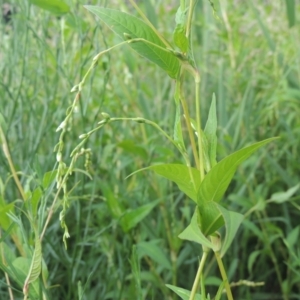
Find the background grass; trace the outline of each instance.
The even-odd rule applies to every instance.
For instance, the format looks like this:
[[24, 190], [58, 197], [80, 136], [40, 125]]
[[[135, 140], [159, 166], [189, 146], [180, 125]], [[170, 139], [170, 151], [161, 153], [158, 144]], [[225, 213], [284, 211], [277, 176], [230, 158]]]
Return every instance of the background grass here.
[[[293, 16], [299, 15], [299, 4], [291, 8], [282, 1], [228, 1], [215, 2], [215, 16], [209, 1], [198, 1], [193, 32], [195, 57], [202, 76], [201, 97], [204, 121], [214, 92], [217, 98], [219, 127], [218, 134], [218, 150], [219, 158], [255, 141], [274, 136], [282, 137], [241, 166], [226, 195], [226, 203], [230, 209], [248, 214], [225, 258], [230, 281], [248, 280], [252, 282], [265, 282], [263, 286], [254, 287], [243, 285], [233, 288], [235, 299], [300, 299], [299, 212], [299, 192], [279, 204], [270, 201], [273, 194], [286, 191], [299, 182], [300, 49], [299, 23]], [[69, 188], [78, 183], [71, 195], [66, 221], [71, 236], [68, 240], [68, 249], [64, 249], [58, 211], [53, 217], [43, 242], [43, 257], [49, 273], [47, 282], [49, 299], [175, 299], [174, 294], [165, 287], [168, 282], [190, 290], [194, 278], [201, 249], [198, 245], [179, 240], [177, 236], [187, 226], [193, 210], [193, 204], [173, 186], [150, 172], [144, 172], [125, 180], [125, 176], [142, 167], [158, 162], [180, 162], [179, 157], [170, 144], [153, 129], [145, 125], [122, 122], [114, 124], [92, 136], [87, 145], [91, 150], [90, 170], [93, 180], [80, 173], [75, 173], [69, 181]], [[42, 185], [44, 174], [56, 168], [56, 160], [52, 150], [58, 141], [56, 130], [73, 98], [69, 91], [84, 76], [95, 54], [120, 41], [108, 29], [82, 7], [87, 1], [69, 0], [70, 13], [59, 17], [21, 0], [11, 0], [12, 18], [7, 24], [2, 20], [0, 28], [0, 110], [5, 120], [5, 134], [9, 144], [12, 158], [24, 188], [27, 193]], [[104, 111], [112, 116], [144, 117], [155, 121], [167, 131], [172, 132], [174, 117], [173, 82], [160, 70], [124, 47], [105, 56], [90, 78], [84, 90], [70, 129], [65, 138], [65, 161], [79, 141], [78, 136], [94, 127], [102, 118], [100, 112]], [[15, 211], [25, 247], [33, 246], [33, 234], [24, 212], [25, 208], [10, 174], [10, 170], [4, 154], [0, 152], [1, 203], [15, 203]], [[179, 4], [175, 1], [139, 1], [140, 8], [170, 41], [174, 25], [174, 15]], [[145, 218], [129, 231], [120, 215], [157, 200], [157, 204]], [[44, 223], [55, 189], [51, 184], [41, 195], [38, 224]], [[213, 295], [220, 281], [215, 261], [212, 257], [207, 272], [208, 291]], [[127, 1], [89, 1], [89, 3], [136, 13]], [[0, 299], [8, 299], [8, 289], [4, 274], [0, 272]], [[12, 255], [19, 255], [15, 245], [3, 229], [1, 235]], [[22, 299], [21, 286], [12, 281], [15, 299]], [[186, 85], [186, 96], [193, 102], [193, 91]], [[76, 167], [84, 168], [84, 158], [80, 158]]]

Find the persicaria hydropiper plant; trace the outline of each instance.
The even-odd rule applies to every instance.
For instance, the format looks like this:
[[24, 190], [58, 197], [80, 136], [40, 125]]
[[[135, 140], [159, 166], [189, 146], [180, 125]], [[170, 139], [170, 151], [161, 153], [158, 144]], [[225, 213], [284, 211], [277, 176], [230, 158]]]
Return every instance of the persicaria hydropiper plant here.
[[[178, 187], [195, 205], [194, 213], [189, 225], [178, 237], [187, 240], [200, 244], [203, 250], [197, 273], [192, 287], [190, 291], [171, 285], [166, 285], [183, 299], [212, 299], [206, 294], [203, 274], [208, 254], [212, 250], [218, 265], [222, 280], [214, 299], [220, 299], [224, 289], [229, 300], [233, 299], [231, 290], [223, 263], [222, 258], [233, 240], [244, 217], [242, 214], [226, 209], [220, 203], [239, 165], [257, 150], [275, 139], [271, 138], [251, 145], [229, 155], [218, 162], [216, 157], [217, 149], [217, 131], [216, 100], [213, 95], [205, 127], [201, 125], [200, 76], [193, 53], [191, 38], [192, 20], [197, 0], [181, 1], [175, 17], [176, 24], [173, 34], [173, 43], [168, 42], [149, 21], [133, 0], [129, 1], [136, 8], [142, 19], [118, 10], [94, 6], [85, 6], [86, 9], [93, 13], [119, 36], [125, 41], [101, 52], [94, 57], [92, 64], [80, 83], [73, 87], [72, 92], [77, 92], [72, 106], [68, 109], [66, 117], [57, 130], [61, 130], [60, 139], [56, 149], [59, 166], [57, 174], [57, 185], [64, 193], [63, 207], [60, 217], [62, 225], [65, 230], [64, 237], [64, 243], [69, 235], [64, 218], [68, 205], [66, 182], [74, 167], [76, 159], [81, 155], [89, 155], [91, 149], [83, 149], [84, 145], [91, 135], [111, 123], [121, 121], [128, 121], [147, 124], [154, 127], [178, 150], [185, 164], [167, 164], [151, 165], [141, 170], [153, 171], [175, 183]], [[79, 136], [81, 140], [71, 154], [72, 160], [68, 168], [62, 160], [63, 139], [75, 108], [80, 100], [80, 96], [86, 80], [91, 71], [96, 67], [100, 58], [108, 52], [128, 44], [136, 52], [161, 68], [175, 83], [174, 96], [176, 111], [173, 135], [165, 132], [156, 122], [140, 117], [131, 118], [123, 117], [111, 117], [106, 113], [102, 113], [103, 118], [94, 129]], [[189, 107], [184, 92], [184, 79], [186, 74], [190, 74], [194, 79], [194, 88], [195, 98], [193, 102], [194, 107]], [[221, 236], [219, 230], [224, 227], [226, 232]], [[187, 131], [182, 131], [183, 125]]]

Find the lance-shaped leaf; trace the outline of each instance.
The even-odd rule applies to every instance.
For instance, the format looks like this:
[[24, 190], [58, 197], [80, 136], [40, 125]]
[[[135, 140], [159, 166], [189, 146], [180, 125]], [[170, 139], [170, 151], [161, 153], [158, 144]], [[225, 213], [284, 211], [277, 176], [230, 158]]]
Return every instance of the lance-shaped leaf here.
[[69, 6], [63, 1], [61, 0], [29, 0], [31, 3], [45, 10], [49, 11], [54, 14], [59, 15], [64, 14], [69, 12], [70, 10]]
[[177, 11], [176, 16], [175, 22], [176, 20], [176, 25], [175, 29], [173, 33], [173, 40], [176, 46], [184, 53], [186, 53], [188, 49], [188, 39], [185, 34], [186, 15], [187, 9], [184, 10], [184, 12], [181, 8], [181, 6], [180, 5]]
[[222, 241], [221, 256], [223, 256], [231, 244], [242, 221], [243, 221], [244, 217], [243, 215], [236, 212], [230, 211], [221, 206], [217, 204], [220, 211], [223, 217], [225, 224], [226, 231], [224, 240]]
[[211, 201], [200, 203], [198, 208], [199, 212], [199, 216], [200, 226], [202, 233], [206, 236], [212, 235], [212, 234], [224, 225], [224, 220], [222, 215], [216, 202]]
[[279, 192], [272, 194], [271, 199], [267, 202], [274, 202], [280, 204], [289, 200], [296, 192], [299, 189], [300, 185], [300, 184], [297, 184], [297, 185], [289, 189], [285, 192]]
[[181, 114], [180, 91], [180, 83], [178, 80], [176, 83], [174, 98], [176, 107], [175, 119], [174, 130], [174, 140], [178, 145], [183, 151], [186, 151], [183, 137], [182, 133], [181, 120]]
[[[23, 257], [17, 257], [9, 266], [8, 270], [7, 271], [15, 282], [17, 282], [19, 286], [22, 286], [28, 273], [31, 264], [30, 259]], [[39, 286], [39, 281], [35, 281], [31, 283], [29, 291], [27, 288], [27, 294], [23, 295], [29, 297], [29, 299], [41, 299], [40, 295]], [[25, 296], [24, 299], [26, 299]]]
[[212, 102], [210, 108], [208, 117], [204, 131], [205, 136], [207, 140], [207, 152], [209, 164], [209, 169], [216, 165], [216, 160], [217, 142], [217, 138], [216, 134], [217, 130], [217, 124], [216, 103], [216, 98], [214, 93], [213, 95]]
[[[191, 292], [185, 289], [178, 287], [172, 285], [166, 284], [166, 286], [177, 294], [181, 299], [185, 300], [189, 300]], [[201, 294], [199, 294], [197, 293], [193, 299], [196, 300], [201, 300]]]
[[158, 200], [151, 203], [148, 203], [137, 208], [137, 209], [126, 212], [121, 218], [120, 223], [124, 231], [127, 232], [131, 229], [133, 228], [145, 218], [153, 209], [159, 202], [161, 200]]
[[[84, 7], [93, 13], [103, 21], [116, 33], [124, 40], [129, 40], [129, 44], [134, 50], [166, 71], [170, 77], [175, 78], [179, 70], [180, 64], [178, 58], [167, 49], [165, 44], [152, 28], [143, 21], [133, 16], [123, 12], [102, 7], [101, 7], [87, 5]], [[136, 38], [146, 40], [135, 41]]]
[[137, 244], [137, 253], [139, 257], [140, 258], [145, 256], [149, 256], [152, 260], [156, 262], [161, 266], [167, 269], [171, 270], [172, 266], [170, 261], [168, 257], [162, 249], [163, 248], [159, 245], [160, 241], [158, 240], [151, 240], [153, 241], [145, 242], [141, 242]]
[[158, 164], [160, 165], [155, 165], [144, 168], [134, 172], [130, 176], [138, 172], [146, 170], [152, 170], [156, 173], [176, 183], [181, 191], [185, 193], [189, 197], [196, 202], [197, 196], [197, 191], [200, 185], [200, 175], [198, 170], [194, 168], [179, 164]]
[[252, 154], [261, 147], [278, 138], [270, 138], [239, 150], [223, 159], [212, 168], [205, 177], [200, 186], [197, 197], [197, 201], [200, 206], [203, 202], [213, 201], [218, 202], [220, 201], [229, 185], [238, 166], [248, 158]]
[[37, 280], [41, 272], [42, 259], [42, 255], [41, 242], [39, 238], [37, 230], [35, 230], [35, 247], [32, 258], [31, 265], [24, 283], [23, 290], [24, 295], [27, 295], [28, 293], [29, 288], [29, 284]]
[[214, 247], [212, 243], [201, 231], [199, 227], [197, 219], [198, 217], [199, 211], [198, 213], [198, 208], [196, 208], [195, 212], [192, 218], [190, 225], [178, 236], [180, 239], [192, 241], [200, 244], [208, 248], [213, 249]]

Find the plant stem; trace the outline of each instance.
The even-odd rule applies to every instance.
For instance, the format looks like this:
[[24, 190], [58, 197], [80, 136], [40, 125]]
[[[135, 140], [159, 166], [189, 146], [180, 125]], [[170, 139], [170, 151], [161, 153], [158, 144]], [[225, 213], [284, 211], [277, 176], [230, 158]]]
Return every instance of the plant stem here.
[[190, 117], [186, 101], [183, 94], [181, 83], [180, 84], [179, 90], [180, 94], [180, 99], [183, 109], [185, 117], [187, 128], [191, 144], [193, 154], [195, 162], [197, 169], [200, 167], [198, 154], [195, 139], [195, 135], [191, 125]]
[[13, 177], [19, 191], [21, 195], [21, 197], [25, 202], [26, 198], [26, 195], [21, 184], [16, 171], [12, 160], [6, 138], [1, 126], [0, 127], [0, 142], [2, 139], [2, 145], [4, 154], [7, 160]]
[[200, 278], [200, 282], [201, 286], [200, 284], [201, 296], [201, 300], [206, 300], [206, 292], [204, 278], [203, 273], [202, 276]]
[[185, 5], [185, 0], [180, 0], [180, 5], [181, 11], [184, 11], [185, 9], [186, 3]]
[[189, 300], [194, 300], [199, 284], [200, 280], [203, 270], [205, 262], [207, 258], [209, 249], [205, 247], [203, 247], [203, 252], [199, 266], [195, 279], [193, 285], [190, 295]]
[[228, 281], [227, 275], [223, 264], [221, 256], [219, 251], [215, 251], [217, 252], [214, 252], [219, 268], [223, 281], [225, 285], [226, 295], [227, 293], [227, 299], [229, 300], [233, 300], [233, 296], [231, 290], [230, 285]]
[[[5, 277], [8, 289], [9, 297], [10, 295], [10, 300], [14, 300], [14, 297], [12, 291], [10, 280], [8, 275], [7, 272], [4, 272]], [[6, 266], [7, 264], [6, 260], [5, 259], [4, 254], [3, 243], [0, 243], [0, 247], [1, 259], [2, 264]], [[0, 239], [2, 239], [2, 235], [1, 228], [0, 229]]]
[[200, 96], [200, 75], [197, 69], [194, 73], [195, 83], [195, 100], [196, 118], [198, 137], [198, 144], [199, 162], [200, 180], [201, 182], [204, 178], [204, 171], [203, 152], [202, 137], [201, 122], [200, 99], [199, 94]]
[[188, 15], [186, 26], [186, 34], [185, 34], [187, 38], [189, 38], [191, 30], [191, 25], [194, 9], [195, 5], [197, 1], [198, 0], [190, 0], [189, 6]]

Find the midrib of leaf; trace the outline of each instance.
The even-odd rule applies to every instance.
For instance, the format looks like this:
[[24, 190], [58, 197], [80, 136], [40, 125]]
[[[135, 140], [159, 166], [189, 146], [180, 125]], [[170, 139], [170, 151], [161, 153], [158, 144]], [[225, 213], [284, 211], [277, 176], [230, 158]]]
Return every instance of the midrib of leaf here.
[[[245, 160], [245, 157], [247, 157], [248, 153], [246, 154], [235, 162], [231, 170], [225, 173], [225, 174], [222, 179], [217, 186], [214, 193], [213, 192], [212, 199], [210, 200], [214, 201], [215, 196], [216, 198], [217, 190], [218, 192], [220, 186], [221, 186], [225, 183], [226, 185], [227, 178], [234, 174], [238, 165]], [[224, 169], [225, 165], [225, 162], [223, 167], [222, 165], [222, 169]], [[249, 155], [251, 155], [250, 153]]]
[[[171, 77], [175, 78], [179, 68], [179, 61], [175, 56], [166, 49], [165, 45], [152, 29], [144, 21], [129, 14], [115, 10], [86, 5], [85, 7], [101, 19], [115, 32], [123, 39], [124, 39], [123, 33], [129, 34], [132, 39], [137, 38], [143, 39], [146, 41], [137, 41], [129, 42], [130, 46], [141, 55], [160, 66], [163, 69], [168, 72]], [[137, 25], [142, 27], [136, 30], [135, 30]], [[153, 46], [146, 42], [147, 41], [154, 44]], [[113, 16], [114, 12], [117, 16]], [[131, 18], [132, 22], [129, 22]]]
[[[152, 36], [150, 39], [148, 34], [145, 34], [145, 37], [142, 36], [142, 37], [137, 36], [128, 26], [126, 28], [120, 21], [115, 18], [111, 17], [110, 15], [106, 14], [107, 18], [108, 17], [115, 22], [121, 27], [122, 27], [126, 30], [128, 30], [128, 32], [124, 31], [124, 33], [127, 33], [133, 36], [135, 37], [133, 38], [143, 38], [148, 41], [153, 43], [163, 48], [165, 48], [165, 46], [161, 41], [155, 34], [152, 30], [153, 29], [149, 28]], [[156, 51], [155, 47], [150, 45], [146, 43], [144, 43], [144, 46], [154, 54], [160, 58], [160, 61], [164, 62], [165, 68], [168, 68], [168, 64], [165, 63], [165, 58], [160, 55], [161, 51]], [[147, 26], [143, 21], [128, 14], [127, 15], [139, 21], [137, 22], [141, 22], [143, 23]], [[130, 45], [133, 46], [138, 42], [134, 42]], [[145, 32], [146, 32], [144, 29], [142, 30]], [[112, 30], [114, 30], [113, 28], [112, 26]]]
[[28, 292], [28, 285], [36, 280], [39, 276], [41, 271], [42, 255], [41, 242], [37, 231], [35, 228], [35, 247], [33, 255], [32, 260], [29, 271], [24, 283], [23, 291], [26, 293]]
[[207, 235], [208, 231], [209, 233], [212, 227], [213, 228], [219, 219], [221, 215], [222, 217], [221, 213], [217, 215], [216, 215], [208, 227], [207, 227], [202, 231], [204, 231], [204, 235]]
[[[234, 174], [239, 164], [249, 157], [257, 150], [261, 147], [277, 138], [272, 138], [259, 142], [255, 144], [239, 150], [228, 157], [225, 158], [221, 161], [213, 168], [209, 171], [216, 173], [216, 168], [223, 173], [224, 168], [229, 164], [231, 160], [235, 159], [235, 163], [231, 166], [228, 171], [225, 171], [225, 173], [220, 180], [216, 185], [216, 188], [214, 188], [214, 192], [209, 197], [209, 199], [203, 199], [205, 194], [209, 193], [211, 189], [206, 189], [208, 188], [203, 187], [204, 191], [201, 190], [201, 185], [203, 184], [207, 185], [205, 178], [200, 186], [198, 194], [198, 201], [205, 201], [203, 202], [212, 201], [217, 201], [215, 199], [222, 185], [229, 185], [230, 179]], [[235, 158], [238, 154], [243, 151], [245, 152], [241, 157]], [[205, 189], [208, 190], [209, 191], [205, 191]], [[213, 177], [216, 178], [216, 176]]]

